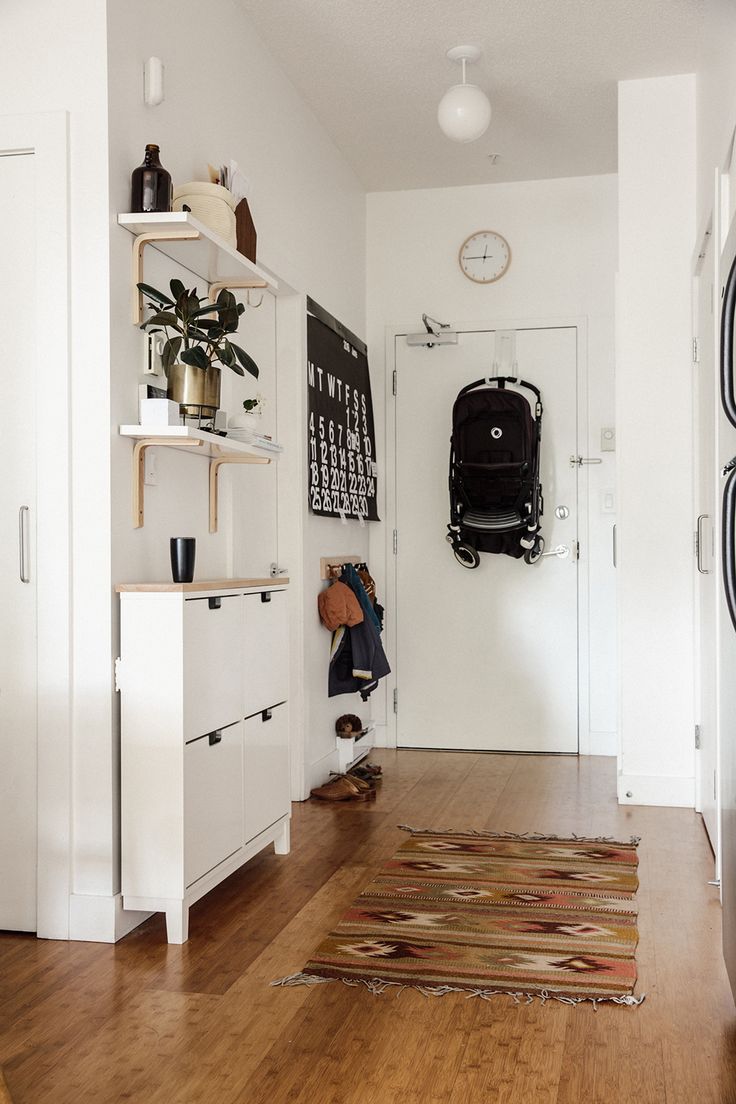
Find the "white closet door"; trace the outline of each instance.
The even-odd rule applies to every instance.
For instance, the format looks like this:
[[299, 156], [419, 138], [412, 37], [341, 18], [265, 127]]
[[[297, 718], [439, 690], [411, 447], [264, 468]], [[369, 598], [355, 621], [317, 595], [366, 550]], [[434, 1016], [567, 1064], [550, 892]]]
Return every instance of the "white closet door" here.
[[34, 155], [0, 155], [0, 209], [3, 215], [0, 231], [0, 327], [3, 337], [3, 423], [0, 435], [0, 458], [3, 476], [0, 486], [0, 745], [0, 929], [32, 931], [36, 930], [37, 812], [36, 758], [37, 726], [35, 535], [36, 475], [34, 325]]

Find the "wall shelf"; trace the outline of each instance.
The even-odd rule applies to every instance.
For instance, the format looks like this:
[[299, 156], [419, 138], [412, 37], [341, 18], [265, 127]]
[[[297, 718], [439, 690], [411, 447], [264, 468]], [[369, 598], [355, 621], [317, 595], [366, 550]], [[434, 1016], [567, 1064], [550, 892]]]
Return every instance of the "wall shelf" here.
[[225, 287], [262, 289], [274, 295], [279, 294], [280, 284], [273, 275], [251, 261], [188, 212], [167, 212], [163, 213], [126, 213], [118, 215], [118, 224], [135, 236], [133, 255], [133, 322], [139, 324], [142, 320], [142, 298], [137, 289], [137, 284], [142, 281], [142, 261], [144, 246], [150, 245], [176, 263], [190, 270], [210, 285], [217, 284], [219, 288]]
[[209, 503], [209, 532], [216, 532], [218, 527], [218, 477], [220, 468], [224, 465], [237, 464], [269, 464], [277, 458], [278, 454], [254, 445], [227, 439], [206, 431], [187, 426], [174, 426], [148, 427], [137, 425], [124, 425], [119, 428], [120, 435], [136, 441], [133, 451], [132, 491], [133, 526], [140, 529], [144, 524], [145, 478], [145, 453], [149, 447], [168, 447], [206, 457], [210, 460]]

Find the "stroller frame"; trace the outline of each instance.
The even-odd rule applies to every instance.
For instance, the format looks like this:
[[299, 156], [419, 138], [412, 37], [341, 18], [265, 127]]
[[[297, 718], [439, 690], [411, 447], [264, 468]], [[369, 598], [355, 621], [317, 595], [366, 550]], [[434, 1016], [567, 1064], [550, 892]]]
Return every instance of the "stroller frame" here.
[[[543, 554], [544, 541], [538, 529], [543, 511], [542, 488], [540, 482], [540, 448], [543, 407], [540, 390], [533, 384], [518, 377], [498, 376], [477, 380], [461, 389], [454, 402], [449, 469], [450, 518], [446, 540], [452, 545], [454, 556], [460, 564], [469, 569], [476, 568], [480, 562], [479, 551], [504, 554], [524, 559], [527, 564], [534, 564]], [[531, 415], [530, 455], [518, 461], [487, 463], [466, 460], [458, 455], [456, 415], [457, 404], [466, 396], [474, 392], [493, 388], [503, 392], [508, 384], [527, 389], [536, 397], [534, 403], [518, 392], [511, 392], [526, 403]], [[508, 501], [501, 506], [491, 508], [474, 505], [467, 486], [468, 479], [474, 477], [477, 487], [479, 475], [484, 477], [485, 489], [493, 489], [495, 481], [503, 481]]]

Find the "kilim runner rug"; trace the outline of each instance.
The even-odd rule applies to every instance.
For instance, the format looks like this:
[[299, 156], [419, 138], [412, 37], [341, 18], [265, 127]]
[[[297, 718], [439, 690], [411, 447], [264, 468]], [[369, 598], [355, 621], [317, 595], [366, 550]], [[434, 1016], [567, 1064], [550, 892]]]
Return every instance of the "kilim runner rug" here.
[[316, 984], [336, 979], [381, 993], [391, 986], [412, 987], [429, 996], [458, 992], [487, 999], [504, 993], [518, 1002], [553, 999], [569, 1003], [609, 1001], [623, 1005], [638, 1005], [645, 997], [635, 996], [637, 928], [637, 837], [626, 843], [600, 838], [574, 838], [509, 833], [417, 830], [400, 826], [411, 835], [354, 902], [299, 973], [272, 983], [276, 985]]

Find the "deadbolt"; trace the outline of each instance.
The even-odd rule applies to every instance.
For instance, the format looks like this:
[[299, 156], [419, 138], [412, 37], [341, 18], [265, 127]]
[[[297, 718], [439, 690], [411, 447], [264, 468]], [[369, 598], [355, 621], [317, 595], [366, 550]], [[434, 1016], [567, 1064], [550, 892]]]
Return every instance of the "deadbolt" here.
[[558, 519], [563, 520], [569, 517], [570, 512], [569, 508], [563, 505], [559, 505], [555, 510], [555, 515]]

